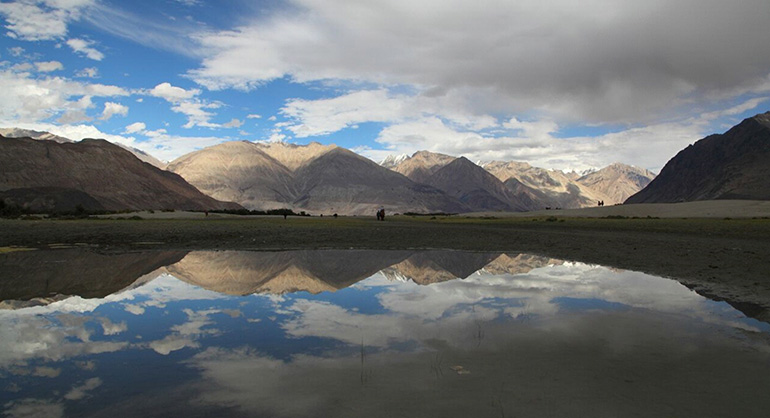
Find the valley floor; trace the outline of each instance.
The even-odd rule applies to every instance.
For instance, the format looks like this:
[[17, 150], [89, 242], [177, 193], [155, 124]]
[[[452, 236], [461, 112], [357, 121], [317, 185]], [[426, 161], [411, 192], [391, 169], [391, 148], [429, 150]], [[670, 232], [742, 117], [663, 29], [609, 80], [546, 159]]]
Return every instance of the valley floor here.
[[106, 219], [69, 220], [0, 220], [0, 252], [16, 250], [9, 247], [50, 248], [80, 246], [103, 252], [115, 252], [157, 249], [208, 249], [271, 250], [336, 248], [401, 249], [434, 248], [515, 253], [529, 253], [644, 272], [675, 279], [702, 294], [727, 301], [752, 316], [770, 322], [770, 219], [633, 219], [557, 218], [546, 216], [521, 218], [423, 217], [391, 216], [383, 222], [361, 217], [288, 217], [235, 217], [195, 214], [196, 218], [128, 220]]

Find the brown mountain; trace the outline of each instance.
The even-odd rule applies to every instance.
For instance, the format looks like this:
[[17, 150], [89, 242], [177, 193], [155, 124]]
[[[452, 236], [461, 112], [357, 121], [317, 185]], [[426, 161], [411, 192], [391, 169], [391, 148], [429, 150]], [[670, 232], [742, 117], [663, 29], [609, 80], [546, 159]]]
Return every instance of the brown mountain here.
[[328, 152], [338, 148], [336, 145], [323, 145], [316, 142], [312, 142], [306, 145], [298, 145], [281, 142], [270, 142], [268, 143], [256, 143], [258, 148], [282, 164], [291, 171], [295, 171], [300, 167], [306, 164]]
[[248, 141], [234, 141], [220, 144], [187, 154], [171, 162], [168, 166], [168, 170], [177, 173], [204, 193], [216, 199], [237, 202], [249, 209], [269, 209], [284, 208], [295, 199], [296, 194], [292, 184], [294, 179], [291, 171], [278, 161], [266, 153], [262, 147]]
[[[47, 140], [62, 143], [67, 143], [76, 142], [70, 139], [52, 134], [48, 132], [31, 130], [16, 128], [0, 128], [0, 135], [10, 138], [30, 138], [38, 140]], [[112, 143], [129, 151], [142, 161], [149, 163], [161, 169], [165, 169], [166, 164], [149, 154], [139, 149], [118, 143]]]
[[460, 212], [467, 210], [462, 204], [435, 188], [417, 183], [400, 174], [387, 169], [368, 159], [343, 148], [337, 148], [324, 154], [295, 171], [295, 187], [299, 194], [295, 206], [314, 212], [332, 212], [348, 214], [372, 214], [380, 207], [384, 207], [388, 213], [401, 212], [437, 212], [441, 211]]
[[[484, 168], [496, 177], [507, 184], [514, 192], [523, 186], [527, 187], [527, 194], [530, 198], [539, 203], [537, 210], [545, 207], [578, 208], [589, 206], [595, 206], [599, 200], [603, 200], [609, 205], [612, 201], [603, 193], [577, 182], [564, 173], [558, 170], [548, 170], [532, 166], [522, 162], [507, 162], [496, 161], [484, 164]], [[516, 182], [508, 181], [515, 178]]]
[[[92, 202], [78, 202], [85, 193], [106, 209], [112, 210], [133, 209], [188, 209], [195, 210], [239, 208], [237, 204], [217, 201], [203, 194], [176, 174], [159, 169], [138, 159], [128, 151], [104, 140], [88, 139], [74, 143], [61, 143], [23, 138], [5, 138], [0, 135], [0, 190], [5, 194], [13, 194], [15, 189], [25, 189], [28, 196], [34, 196], [36, 189], [42, 193], [51, 193], [51, 188], [59, 189], [57, 193], [76, 205]], [[49, 200], [41, 199], [47, 204], [56, 204]], [[41, 210], [51, 209], [44, 205]]]
[[605, 195], [609, 198], [605, 203], [607, 205], [624, 202], [627, 198], [641, 190], [645, 187], [655, 178], [655, 174], [648, 170], [620, 163], [615, 163], [608, 166], [581, 177], [576, 180], [579, 183]]
[[530, 209], [526, 204], [518, 200], [514, 193], [509, 190], [501, 181], [481, 167], [475, 164], [464, 157], [460, 157], [438, 170], [426, 180], [426, 184], [430, 185], [439, 189], [463, 203], [472, 211], [525, 211]]
[[411, 156], [390, 167], [386, 167], [404, 175], [417, 183], [425, 183], [429, 177], [442, 168], [456, 159], [456, 157], [446, 155], [427, 151], [418, 151]]
[[656, 203], [724, 199], [737, 199], [770, 200], [770, 111], [744, 120], [723, 134], [715, 134], [702, 139], [682, 150], [667, 163], [656, 178], [643, 190], [629, 198], [625, 203]]

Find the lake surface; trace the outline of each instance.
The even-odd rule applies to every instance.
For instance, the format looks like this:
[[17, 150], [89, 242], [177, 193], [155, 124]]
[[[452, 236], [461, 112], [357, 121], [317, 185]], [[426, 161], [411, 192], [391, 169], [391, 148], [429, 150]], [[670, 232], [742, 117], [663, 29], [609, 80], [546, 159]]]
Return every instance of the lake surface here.
[[747, 317], [727, 304], [703, 298], [675, 281], [640, 273], [522, 254], [427, 251], [161, 252], [102, 254], [78, 249], [0, 254], [0, 410], [7, 416], [144, 416], [409, 417], [468, 417], [767, 416], [770, 406], [770, 325]]

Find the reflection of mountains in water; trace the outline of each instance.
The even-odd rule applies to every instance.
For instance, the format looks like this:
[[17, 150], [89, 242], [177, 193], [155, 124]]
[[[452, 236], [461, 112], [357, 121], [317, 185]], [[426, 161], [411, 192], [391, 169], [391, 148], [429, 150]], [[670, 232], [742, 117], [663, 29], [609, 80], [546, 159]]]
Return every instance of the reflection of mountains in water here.
[[408, 257], [412, 253], [408, 251], [333, 250], [309, 250], [304, 251], [270, 252], [227, 251], [198, 251], [188, 254], [183, 260], [167, 268], [170, 274], [185, 282], [217, 292], [234, 295], [243, 295], [255, 293], [273, 293], [278, 294], [302, 291], [317, 293], [345, 288], [375, 273]]
[[[239, 251], [145, 252], [106, 254], [73, 249], [11, 253], [0, 256], [0, 301], [37, 299], [34, 304], [41, 304], [56, 300], [56, 295], [77, 295], [87, 298], [102, 297], [150, 282], [165, 272], [187, 283], [224, 294], [241, 295], [256, 293], [281, 294], [302, 291], [313, 293], [342, 289], [380, 272], [387, 278], [393, 280], [409, 280], [422, 285], [464, 278], [482, 269], [493, 274], [523, 273], [535, 268], [557, 263], [557, 260], [522, 254], [511, 256], [499, 253], [474, 253], [455, 251], [310, 250], [306, 251], [264, 252]], [[6, 307], [31, 305], [27, 304], [13, 304], [5, 303]]]
[[51, 251], [21, 251], [0, 255], [0, 301], [11, 300], [28, 300], [36, 298], [50, 298], [59, 295], [76, 295], [86, 298], [96, 298], [115, 293], [129, 286], [144, 276], [164, 266], [175, 263], [182, 259], [187, 252], [173, 251], [136, 252], [113, 254], [106, 254], [78, 249], [62, 249]]

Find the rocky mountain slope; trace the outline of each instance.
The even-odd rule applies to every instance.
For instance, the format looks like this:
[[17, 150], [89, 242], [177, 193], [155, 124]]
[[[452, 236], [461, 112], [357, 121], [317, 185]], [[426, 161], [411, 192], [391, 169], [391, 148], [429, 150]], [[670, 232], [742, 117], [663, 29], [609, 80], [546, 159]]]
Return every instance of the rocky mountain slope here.
[[648, 170], [633, 166], [618, 163], [614, 163], [608, 166], [581, 177], [575, 181], [593, 190], [606, 195], [608, 199], [604, 204], [622, 203], [632, 195], [643, 189], [655, 178], [655, 174]]
[[293, 201], [296, 195], [293, 184], [294, 176], [288, 168], [266, 153], [259, 145], [245, 141], [234, 141], [220, 144], [188, 154], [171, 162], [167, 169], [178, 174], [206, 194], [218, 200], [238, 202], [245, 207], [252, 209], [274, 209], [287, 207], [287, 202]]
[[426, 179], [425, 183], [443, 191], [463, 203], [472, 211], [524, 211], [532, 209], [519, 201], [512, 191], [507, 188], [500, 180], [485, 170], [464, 157], [460, 157], [438, 170]]
[[456, 157], [446, 155], [427, 151], [418, 151], [409, 157], [389, 160], [385, 159], [383, 166], [404, 175], [417, 183], [423, 183], [438, 170], [442, 168], [456, 159]]
[[[48, 132], [38, 131], [16, 128], [0, 128], [0, 135], [9, 138], [30, 138], [38, 140], [47, 140], [62, 143], [76, 142], [70, 139], [52, 134]], [[122, 144], [113, 142], [113, 144], [125, 149], [133, 154], [142, 161], [146, 162], [164, 170], [166, 165], [166, 164], [149, 154], [139, 149]]]
[[[74, 207], [80, 204], [95, 209], [119, 210], [126, 209], [190, 209], [197, 210], [239, 208], [238, 204], [218, 201], [202, 193], [176, 174], [159, 169], [138, 159], [128, 151], [104, 140], [87, 139], [74, 143], [66, 143], [28, 138], [5, 138], [0, 136], [0, 189], [6, 198], [10, 195], [25, 196], [26, 201], [11, 201], [18, 204], [37, 202], [36, 210], [50, 210], [57, 202], [50, 202], [50, 195], [57, 195]], [[93, 207], [93, 200], [97, 201], [100, 207]]]
[[711, 135], [696, 142], [681, 151], [667, 163], [656, 178], [645, 188], [628, 199], [625, 203], [656, 203], [724, 199], [739, 199], [770, 200], [770, 111], [744, 120], [723, 134]]
[[548, 170], [532, 166], [527, 163], [519, 162], [508, 162], [495, 161], [484, 164], [484, 168], [496, 177], [507, 184], [509, 188], [515, 190], [526, 186], [527, 193], [533, 201], [538, 202], [541, 209], [547, 207], [558, 208], [577, 208], [591, 206], [596, 206], [599, 200], [604, 200], [606, 204], [618, 203], [600, 191], [594, 190], [574, 180], [570, 179], [568, 175], [558, 170]]
[[416, 183], [361, 156], [343, 148], [313, 144], [302, 146], [281, 143], [263, 144], [237, 142], [217, 145], [183, 156], [169, 164], [169, 170], [176, 172], [204, 192], [220, 199], [232, 199], [251, 209], [267, 209], [283, 207], [315, 213], [358, 215], [370, 215], [383, 206], [388, 213], [411, 211], [415, 212], [466, 211], [467, 207], [433, 187]]

